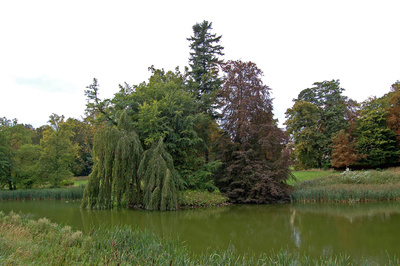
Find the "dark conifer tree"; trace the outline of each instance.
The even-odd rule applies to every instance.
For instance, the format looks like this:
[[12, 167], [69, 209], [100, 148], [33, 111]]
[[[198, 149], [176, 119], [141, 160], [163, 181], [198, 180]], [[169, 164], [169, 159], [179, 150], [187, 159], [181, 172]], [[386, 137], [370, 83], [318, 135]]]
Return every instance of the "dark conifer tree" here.
[[214, 103], [216, 90], [220, 87], [221, 82], [218, 78], [218, 64], [222, 61], [217, 57], [224, 55], [222, 51], [223, 47], [218, 44], [220, 41], [222, 36], [218, 36], [209, 32], [212, 30], [212, 22], [204, 21], [201, 23], [196, 23], [193, 27], [193, 36], [187, 39], [190, 43], [191, 52], [190, 53], [189, 63], [191, 68], [190, 74], [195, 82], [197, 99], [201, 100], [203, 111], [212, 112], [212, 106]]

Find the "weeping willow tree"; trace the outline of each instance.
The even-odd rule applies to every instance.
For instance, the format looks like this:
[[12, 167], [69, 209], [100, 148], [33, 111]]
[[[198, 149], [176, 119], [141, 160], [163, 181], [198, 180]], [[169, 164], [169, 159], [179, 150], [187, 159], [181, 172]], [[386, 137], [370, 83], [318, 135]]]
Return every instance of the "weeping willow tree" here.
[[148, 210], [176, 210], [178, 207], [177, 191], [182, 185], [182, 183], [178, 173], [174, 168], [172, 156], [166, 151], [162, 138], [160, 138], [158, 142], [154, 142], [150, 149], [144, 152], [138, 171], [139, 176], [143, 178], [145, 186], [144, 189], [144, 196], [143, 201], [144, 207]]
[[140, 181], [138, 177], [137, 172], [143, 150], [138, 136], [133, 129], [132, 122], [124, 111], [120, 117], [117, 127], [107, 126], [100, 130], [95, 136], [93, 149], [94, 161], [93, 171], [89, 177], [89, 180], [85, 190], [82, 202], [82, 207], [87, 208], [111, 208], [115, 206], [121, 206], [123, 201], [129, 206], [140, 204], [142, 199], [142, 191]]

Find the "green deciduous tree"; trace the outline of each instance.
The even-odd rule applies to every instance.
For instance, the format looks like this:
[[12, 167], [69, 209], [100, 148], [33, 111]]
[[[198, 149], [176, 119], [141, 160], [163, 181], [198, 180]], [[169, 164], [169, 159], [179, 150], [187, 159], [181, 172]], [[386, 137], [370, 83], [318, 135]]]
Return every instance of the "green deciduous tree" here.
[[138, 136], [133, 129], [132, 122], [125, 112], [120, 115], [118, 126], [106, 126], [98, 131], [95, 136], [93, 150], [94, 164], [93, 171], [89, 177], [88, 183], [85, 189], [82, 206], [92, 208], [111, 208], [115, 205], [120, 206], [124, 203], [128, 206], [136, 205], [141, 203], [141, 197], [142, 190], [140, 181], [137, 175], [137, 171], [143, 150]]
[[144, 197], [143, 199], [144, 207], [149, 210], [174, 210], [178, 209], [177, 192], [182, 185], [179, 175], [174, 168], [172, 156], [167, 152], [161, 137], [158, 141], [154, 142], [149, 150], [145, 151], [139, 167], [138, 173], [144, 181]]
[[71, 142], [79, 147], [77, 154], [71, 168], [71, 170], [75, 176], [87, 176], [91, 173], [92, 169], [93, 161], [91, 153], [93, 146], [94, 130], [94, 126], [91, 126], [89, 123], [80, 121], [72, 118], [67, 118], [66, 124], [74, 133], [71, 138]]
[[10, 190], [16, 189], [16, 184], [22, 179], [16, 175], [20, 170], [18, 165], [15, 160], [15, 155], [22, 146], [26, 144], [31, 144], [32, 127], [28, 125], [18, 124], [17, 119], [9, 120], [5, 117], [0, 119], [0, 184], [7, 184]]
[[71, 168], [78, 150], [80, 148], [72, 143], [71, 139], [74, 135], [74, 133], [64, 121], [64, 116], [60, 116], [56, 114], [51, 114], [49, 121], [50, 126], [43, 133], [43, 137], [40, 142], [41, 150], [41, 156], [39, 161], [40, 171], [42, 178], [50, 183], [52, 187], [59, 187], [65, 179], [72, 176]]
[[[354, 119], [354, 102], [341, 94], [345, 90], [340, 87], [339, 80], [334, 80], [313, 83], [314, 87], [306, 89], [300, 92], [297, 99], [294, 100], [297, 110], [293, 110], [295, 107], [291, 108], [286, 112], [287, 118], [286, 124], [289, 132], [294, 133], [300, 131], [297, 136], [293, 135], [296, 150], [300, 148], [303, 150], [295, 151], [295, 154], [303, 156], [305, 150], [307, 155], [303, 158], [296, 157], [302, 167], [319, 167], [329, 165], [331, 161], [332, 145], [332, 137], [338, 132], [343, 129], [347, 129], [350, 125], [351, 119]], [[309, 121], [300, 117], [295, 117], [300, 115], [299, 109], [305, 107], [310, 115], [310, 108], [303, 103], [307, 102], [315, 106], [312, 112], [312, 119], [313, 125], [311, 126]], [[306, 157], [311, 156], [315, 157], [311, 163], [306, 162]], [[304, 138], [306, 136], [306, 141], [300, 139], [296, 139], [296, 137]], [[300, 104], [296, 104], [296, 102], [304, 101]]]
[[128, 117], [127, 112], [123, 112], [119, 118], [118, 126], [106, 126], [96, 133], [93, 151], [95, 162], [93, 171], [86, 186], [82, 203], [82, 207], [97, 208], [112, 208], [115, 206], [121, 206], [125, 203], [127, 207], [139, 206], [142, 205], [149, 210], [173, 210], [177, 209], [177, 193], [182, 184], [179, 176], [174, 168], [173, 159], [166, 150], [161, 137], [158, 141], [154, 141], [149, 150], [143, 153], [142, 146], [139, 137], [134, 130], [132, 120]]
[[357, 121], [357, 131], [356, 135], [357, 143], [356, 147], [364, 157], [359, 162], [359, 164], [374, 167], [391, 165], [398, 161], [399, 152], [399, 148], [396, 144], [396, 134], [387, 127], [386, 119], [387, 115], [387, 97], [380, 98], [372, 97], [362, 103], [359, 117]]
[[287, 119], [285, 123], [287, 126], [287, 131], [292, 137], [295, 147], [294, 153], [295, 157], [296, 167], [301, 169], [314, 168], [319, 168], [323, 165], [321, 159], [323, 152], [323, 148], [325, 144], [324, 137], [321, 131], [319, 123], [320, 119], [320, 115], [318, 107], [312, 103], [302, 100], [296, 101], [293, 107], [287, 110], [286, 115]]
[[388, 126], [396, 135], [398, 146], [400, 146], [400, 81], [398, 81], [392, 85], [391, 90], [388, 96], [388, 105], [386, 109], [387, 113], [386, 121]]
[[291, 177], [289, 167], [290, 155], [286, 147], [287, 139], [283, 131], [277, 127], [277, 123], [273, 118], [273, 108], [268, 86], [264, 85], [261, 79], [263, 73], [253, 62], [229, 61], [221, 66], [224, 73], [220, 102], [221, 114], [221, 124], [226, 134], [220, 147], [223, 168], [218, 177], [218, 185], [222, 192], [226, 193], [232, 201], [242, 203], [263, 203], [285, 201], [289, 200], [287, 187], [284, 183]]
[[14, 156], [15, 166], [15, 179], [17, 183], [24, 188], [32, 188], [33, 185], [40, 182], [39, 163], [41, 152], [40, 145], [24, 144], [21, 148], [16, 151]]
[[[107, 113], [102, 122], [97, 120], [96, 124], [115, 125], [118, 118], [122, 112], [126, 112], [132, 119], [135, 130], [138, 134], [144, 148], [149, 148], [162, 137], [167, 151], [173, 158], [175, 168], [185, 182], [186, 187], [193, 188], [205, 188], [210, 189], [214, 188], [212, 174], [218, 163], [213, 161], [214, 157], [209, 154], [211, 150], [211, 136], [218, 126], [208, 114], [200, 111], [199, 102], [189, 88], [186, 75], [180, 73], [178, 67], [175, 72], [149, 67], [152, 74], [148, 82], [133, 86], [127, 84], [120, 86], [120, 90], [111, 100], [90, 100], [92, 104], [88, 106], [90, 113], [101, 113], [101, 109]], [[95, 94], [93, 89], [92, 95], [98, 95], [98, 86]], [[107, 109], [102, 103], [107, 101]], [[109, 118], [112, 122], [107, 122]]]

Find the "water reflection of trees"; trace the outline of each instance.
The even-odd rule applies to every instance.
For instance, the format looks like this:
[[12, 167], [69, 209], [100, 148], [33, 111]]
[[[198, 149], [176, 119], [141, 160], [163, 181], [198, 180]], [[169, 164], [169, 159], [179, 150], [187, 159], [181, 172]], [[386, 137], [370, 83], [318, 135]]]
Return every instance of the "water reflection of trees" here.
[[342, 253], [346, 253], [357, 259], [368, 256], [373, 260], [386, 260], [387, 254], [400, 256], [397, 246], [400, 230], [398, 226], [400, 220], [400, 204], [396, 202], [379, 203], [351, 204], [293, 204], [293, 209], [296, 213], [296, 217], [292, 223], [294, 228], [299, 232], [301, 239], [301, 249], [306, 251], [311, 255], [317, 256], [325, 252]]
[[389, 219], [391, 214], [400, 214], [400, 206], [399, 202], [369, 202], [367, 203], [341, 204], [326, 203], [304, 204], [293, 204], [293, 207], [295, 210], [304, 214], [306, 213], [321, 214], [338, 217], [338, 216], [343, 217], [347, 219], [352, 222], [358, 218], [362, 218], [374, 216], [378, 215], [385, 219]]

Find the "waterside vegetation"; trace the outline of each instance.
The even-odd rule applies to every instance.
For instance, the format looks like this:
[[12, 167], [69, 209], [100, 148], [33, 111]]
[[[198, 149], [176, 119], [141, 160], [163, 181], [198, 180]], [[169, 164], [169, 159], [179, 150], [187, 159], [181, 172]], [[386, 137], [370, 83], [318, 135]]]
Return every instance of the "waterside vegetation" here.
[[[45, 218], [35, 220], [13, 213], [6, 215], [0, 211], [0, 237], [2, 241], [0, 247], [0, 264], [5, 265], [11, 264], [16, 265], [36, 264], [43, 265], [146, 265], [347, 265], [358, 264], [360, 261], [354, 261], [347, 255], [324, 255], [318, 258], [311, 258], [304, 254], [297, 254], [283, 250], [269, 254], [263, 254], [259, 256], [251, 255], [239, 255], [232, 249], [216, 251], [208, 250], [200, 255], [191, 254], [185, 246], [175, 241], [160, 238], [150, 233], [137, 230], [127, 227], [116, 227], [112, 229], [101, 228], [92, 230], [88, 236], [79, 231], [75, 231], [69, 226], [63, 226], [53, 223]], [[400, 263], [397, 257], [388, 257], [387, 265], [396, 265]]]
[[332, 173], [324, 176], [327, 172], [322, 172], [321, 177], [302, 181], [294, 184], [294, 190], [291, 196], [292, 202], [364, 202], [371, 201], [394, 200], [400, 200], [400, 173], [399, 168], [392, 168], [387, 170], [350, 171], [349, 169], [341, 173], [330, 172]]

